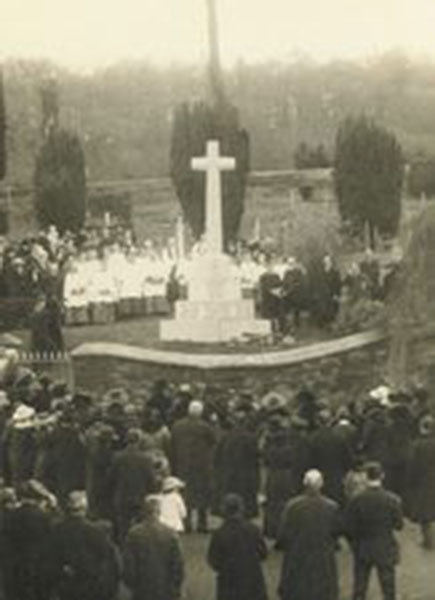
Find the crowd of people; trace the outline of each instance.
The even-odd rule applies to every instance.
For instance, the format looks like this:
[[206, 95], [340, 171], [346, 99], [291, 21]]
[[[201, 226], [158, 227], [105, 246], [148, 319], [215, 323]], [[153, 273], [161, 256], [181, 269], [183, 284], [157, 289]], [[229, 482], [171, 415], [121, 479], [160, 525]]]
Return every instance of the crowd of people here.
[[[159, 248], [150, 239], [138, 243], [129, 229], [96, 229], [73, 235], [68, 232], [62, 235], [52, 226], [36, 236], [17, 242], [0, 241], [0, 285], [1, 321], [9, 328], [31, 325], [35, 332], [34, 350], [41, 352], [62, 351], [61, 325], [109, 324], [119, 319], [152, 315], [170, 315], [175, 300], [188, 296], [189, 281], [196, 266], [195, 257], [202, 252], [200, 241], [186, 254], [173, 238]], [[254, 299], [259, 316], [272, 321], [274, 334], [284, 336], [295, 333], [301, 322], [301, 315], [306, 314], [316, 326], [326, 327], [333, 323], [341, 309], [363, 299], [380, 302], [386, 297], [396, 274], [399, 262], [392, 263], [387, 269], [382, 267], [379, 258], [370, 251], [348, 268], [339, 270], [330, 254], [305, 266], [294, 257], [284, 257], [260, 241], [245, 243], [241, 241], [229, 248], [233, 261], [233, 274], [239, 282], [242, 297]]]
[[[273, 390], [258, 398], [247, 391], [187, 384], [175, 386], [162, 380], [136, 394], [116, 388], [99, 397], [80, 391], [73, 393], [64, 385], [19, 364], [14, 350], [3, 350], [0, 362], [1, 485], [0, 490], [0, 588], [6, 600], [116, 600], [121, 581], [131, 592], [133, 600], [176, 600], [181, 598], [185, 569], [182, 538], [194, 531], [210, 535], [206, 560], [217, 575], [217, 600], [263, 600], [274, 597], [275, 590], [267, 590], [261, 563], [270, 551], [283, 552], [279, 592], [280, 600], [338, 600], [339, 585], [336, 560], [342, 537], [347, 539], [354, 556], [354, 600], [365, 600], [370, 572], [376, 567], [385, 600], [395, 600], [395, 570], [399, 554], [394, 531], [402, 528], [404, 516], [420, 525], [423, 547], [434, 550], [435, 490], [435, 433], [432, 401], [423, 387], [396, 393], [383, 385], [371, 390], [361, 402], [349, 402], [335, 407], [306, 388], [285, 396]], [[222, 518], [221, 526], [211, 531], [211, 514]]]

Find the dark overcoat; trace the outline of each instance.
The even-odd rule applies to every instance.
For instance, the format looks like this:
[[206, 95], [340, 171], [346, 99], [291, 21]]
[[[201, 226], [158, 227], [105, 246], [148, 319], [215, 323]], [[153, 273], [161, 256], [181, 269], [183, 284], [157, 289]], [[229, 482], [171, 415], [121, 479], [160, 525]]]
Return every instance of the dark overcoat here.
[[323, 426], [311, 434], [310, 445], [310, 467], [315, 468], [321, 471], [324, 477], [324, 493], [338, 502], [342, 502], [343, 498], [343, 481], [346, 474], [352, 465], [352, 458], [351, 449], [347, 442], [333, 427], [327, 426]]
[[219, 482], [218, 497], [218, 509], [224, 496], [230, 493], [238, 494], [244, 501], [245, 514], [249, 519], [258, 515], [257, 495], [259, 484], [259, 453], [256, 434], [241, 427], [236, 427], [221, 439], [216, 450], [216, 460], [217, 478]]
[[2, 521], [0, 535], [0, 563], [2, 571], [5, 598], [25, 600], [47, 600], [52, 580], [48, 569], [50, 561], [49, 551], [51, 535], [51, 518], [36, 506], [31, 504], [24, 504], [18, 508], [5, 511]]
[[284, 511], [278, 536], [277, 545], [284, 553], [278, 592], [282, 600], [338, 600], [338, 579], [335, 553], [336, 549], [336, 541], [341, 529], [341, 523], [338, 505], [332, 500], [320, 495], [313, 495], [303, 494], [290, 501]]
[[123, 539], [132, 521], [139, 517], [143, 504], [143, 500], [145, 496], [156, 491], [152, 462], [148, 454], [141, 449], [132, 446], [128, 446], [123, 450], [117, 453], [113, 460], [109, 486], [113, 500], [113, 505], [116, 521], [118, 538]]
[[375, 461], [380, 462], [382, 466], [386, 465], [388, 461], [390, 451], [389, 442], [389, 428], [385, 414], [382, 409], [376, 409], [373, 413], [367, 415], [362, 426], [361, 443], [360, 449], [368, 461]]
[[55, 526], [53, 533], [51, 564], [53, 568], [54, 586], [59, 600], [112, 600], [116, 595], [118, 588], [120, 573], [120, 565], [115, 548], [101, 527], [79, 516], [68, 516]]
[[263, 458], [266, 469], [266, 483], [265, 487], [266, 501], [264, 516], [264, 531], [266, 536], [274, 538], [276, 537], [281, 516], [284, 507], [290, 498], [296, 495], [296, 485], [293, 468], [294, 455], [289, 431], [286, 429], [279, 429], [276, 431], [270, 431], [266, 437], [263, 449]]
[[58, 425], [53, 433], [49, 449], [50, 455], [47, 459], [51, 466], [51, 471], [54, 487], [54, 491], [61, 501], [64, 501], [69, 493], [75, 490], [84, 489], [85, 483], [86, 447], [80, 431], [78, 427], [75, 423], [66, 422]]
[[207, 508], [211, 501], [214, 455], [216, 446], [217, 436], [213, 427], [201, 419], [193, 418], [188, 416], [176, 422], [172, 428], [171, 447], [171, 457], [174, 474], [186, 483], [186, 502], [192, 508]]
[[261, 316], [266, 319], [275, 319], [279, 317], [281, 309], [281, 299], [278, 293], [281, 287], [281, 280], [278, 274], [271, 272], [266, 272], [260, 277], [259, 284], [261, 303]]
[[371, 487], [356, 495], [351, 501], [346, 510], [345, 526], [356, 560], [363, 562], [380, 566], [390, 566], [396, 564], [399, 559], [399, 547], [394, 534], [394, 530], [400, 530], [403, 526], [403, 520], [401, 502], [399, 497], [381, 487]]
[[420, 438], [414, 441], [411, 447], [411, 452], [407, 468], [406, 487], [406, 507], [408, 516], [415, 522], [420, 523], [435, 521], [435, 436]]
[[264, 577], [260, 561], [265, 560], [268, 550], [257, 526], [240, 518], [233, 518], [226, 521], [218, 530], [214, 532], [210, 542], [207, 558], [210, 565], [217, 573], [217, 587], [216, 600], [266, 600], [267, 596]]
[[112, 448], [107, 444], [98, 441], [88, 448], [88, 452], [86, 464], [86, 489], [89, 506], [89, 513], [95, 518], [109, 518], [113, 516], [113, 510], [111, 488], [111, 474], [114, 455]]
[[178, 600], [181, 596], [181, 588], [184, 575], [183, 559], [177, 536], [171, 529], [155, 520], [142, 522], [131, 528], [126, 539], [123, 556], [124, 570], [124, 579], [132, 594], [132, 600]]

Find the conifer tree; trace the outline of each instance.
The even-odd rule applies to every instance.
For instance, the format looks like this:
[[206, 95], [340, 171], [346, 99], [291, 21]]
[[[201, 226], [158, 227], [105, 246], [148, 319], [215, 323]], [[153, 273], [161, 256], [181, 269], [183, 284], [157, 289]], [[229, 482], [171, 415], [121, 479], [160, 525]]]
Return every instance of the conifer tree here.
[[171, 175], [182, 209], [196, 239], [203, 234], [205, 222], [205, 177], [191, 170], [191, 157], [204, 155], [207, 140], [219, 140], [222, 155], [235, 157], [237, 170], [223, 173], [222, 179], [223, 217], [224, 241], [226, 245], [237, 237], [244, 208], [244, 197], [247, 174], [249, 170], [249, 140], [247, 132], [240, 127], [237, 111], [232, 105], [226, 103], [214, 108], [204, 102], [199, 102], [192, 105], [182, 104], [176, 109], [172, 135], [170, 163]]
[[54, 224], [61, 233], [67, 230], [78, 231], [84, 224], [86, 213], [86, 189], [85, 158], [80, 139], [73, 133], [59, 127], [59, 107], [57, 85], [52, 77], [41, 87], [42, 113], [42, 127], [43, 141], [36, 159], [34, 175], [35, 201], [35, 207], [38, 220], [42, 228]]
[[3, 69], [1, 64], [0, 67], [0, 181], [4, 178], [6, 174], [7, 157], [6, 150], [6, 118], [5, 97], [4, 86]]
[[190, 104], [184, 103], [178, 106], [175, 112], [170, 153], [170, 172], [182, 209], [196, 239], [200, 238], [204, 231], [205, 219], [205, 178], [191, 171], [191, 159], [195, 156], [204, 156], [207, 141], [216, 140], [220, 142], [220, 150], [222, 155], [234, 157], [236, 161], [236, 170], [222, 173], [222, 202], [224, 246], [237, 238], [244, 210], [244, 200], [247, 174], [249, 170], [249, 134], [241, 127], [237, 108], [230, 103], [226, 96], [220, 64], [217, 14], [215, 0], [206, 0], [208, 20], [209, 45], [208, 86], [208, 99]]
[[361, 232], [367, 225], [369, 233], [371, 246], [375, 247], [375, 231], [385, 234], [394, 235], [398, 229], [401, 212], [401, 197], [404, 172], [404, 161], [401, 147], [393, 134], [367, 117], [347, 118], [339, 129], [336, 140], [335, 163], [335, 186], [340, 213], [343, 220], [352, 224], [355, 230]]

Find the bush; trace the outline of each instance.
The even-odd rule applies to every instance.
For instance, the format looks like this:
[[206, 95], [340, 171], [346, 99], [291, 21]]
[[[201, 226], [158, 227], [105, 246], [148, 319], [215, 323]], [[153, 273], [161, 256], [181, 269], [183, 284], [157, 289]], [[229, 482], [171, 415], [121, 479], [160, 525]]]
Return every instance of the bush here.
[[85, 160], [80, 141], [77, 136], [64, 130], [53, 129], [43, 142], [36, 160], [34, 178], [36, 215], [40, 225], [44, 228], [53, 223], [62, 234], [65, 230], [78, 231], [84, 226], [86, 213], [86, 189]]
[[372, 300], [368, 298], [363, 297], [354, 302], [350, 303], [345, 301], [341, 304], [339, 313], [333, 327], [333, 331], [339, 335], [348, 335], [365, 331], [381, 327], [385, 324], [385, 306], [381, 302]]
[[429, 197], [435, 196], [435, 156], [428, 156], [426, 157], [421, 157], [414, 160], [410, 164], [410, 170], [408, 178], [408, 189], [411, 196], [419, 197], [423, 194]]

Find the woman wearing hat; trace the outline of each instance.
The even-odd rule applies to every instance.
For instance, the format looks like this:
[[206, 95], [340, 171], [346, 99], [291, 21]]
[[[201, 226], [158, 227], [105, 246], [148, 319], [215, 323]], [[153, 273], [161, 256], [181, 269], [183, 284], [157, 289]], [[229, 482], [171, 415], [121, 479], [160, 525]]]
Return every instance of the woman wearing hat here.
[[422, 544], [424, 548], [431, 550], [435, 549], [433, 526], [435, 519], [435, 422], [433, 416], [427, 415], [420, 421], [419, 430], [420, 436], [413, 442], [407, 469], [407, 500], [406, 504], [408, 515], [412, 520], [420, 525], [422, 534]]

